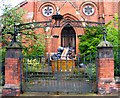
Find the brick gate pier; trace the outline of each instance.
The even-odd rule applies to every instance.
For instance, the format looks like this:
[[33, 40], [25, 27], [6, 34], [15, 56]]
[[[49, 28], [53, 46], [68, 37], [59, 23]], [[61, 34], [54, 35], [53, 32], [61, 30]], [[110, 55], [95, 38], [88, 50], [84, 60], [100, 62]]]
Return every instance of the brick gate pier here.
[[[97, 67], [97, 90], [98, 94], [103, 94], [101, 95], [107, 94], [118, 93], [118, 91], [120, 87], [120, 85], [119, 85], [115, 83], [114, 74], [114, 58], [112, 46], [108, 41], [103, 41], [97, 46], [98, 52], [96, 65]], [[5, 61], [5, 84], [2, 91], [2, 95], [5, 96], [20, 96], [21, 84], [21, 78], [22, 72], [21, 74], [22, 67], [19, 65], [21, 65], [21, 61], [20, 57], [22, 53], [22, 49], [20, 45], [19, 46], [17, 42], [14, 42], [12, 45], [7, 48], [7, 51]]]

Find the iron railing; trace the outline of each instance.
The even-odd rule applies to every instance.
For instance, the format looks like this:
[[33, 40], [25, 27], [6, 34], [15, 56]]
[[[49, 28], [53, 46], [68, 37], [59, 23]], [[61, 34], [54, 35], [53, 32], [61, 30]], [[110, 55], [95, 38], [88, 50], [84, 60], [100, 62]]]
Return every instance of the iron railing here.
[[61, 57], [65, 59], [60, 59], [51, 60], [50, 56], [48, 55], [48, 56], [44, 57], [46, 56], [23, 57], [23, 78], [24, 82], [22, 83], [22, 87], [23, 91], [34, 91], [39, 92], [37, 91], [44, 92], [55, 92], [72, 93], [89, 93], [95, 91], [96, 87], [95, 89], [96, 72], [93, 72], [93, 68], [95, 68], [95, 64], [92, 64], [92, 61], [89, 63], [82, 65], [83, 63], [82, 64], [78, 55], [76, 58], [70, 59], [66, 57]]
[[[96, 82], [94, 82], [92, 81], [96, 81], [96, 66], [95, 61], [96, 63], [96, 53], [91, 53], [89, 54], [78, 54], [75, 58], [71, 59], [68, 59], [66, 56], [64, 60], [61, 59], [51, 60], [50, 55], [46, 56], [36, 56], [22, 57], [21, 60], [21, 86], [23, 91], [42, 91], [53, 92], [58, 91], [71, 92], [75, 92], [87, 93], [90, 91], [96, 91], [92, 88], [96, 86], [92, 84]], [[4, 63], [1, 62], [0, 71], [0, 86], [3, 86], [5, 81], [4, 80], [5, 70]], [[115, 76], [120, 76], [120, 68], [119, 63], [117, 57], [117, 51], [115, 57]], [[87, 90], [83, 89], [85, 85], [90, 89]], [[67, 81], [68, 79], [69, 81], [69, 82]], [[69, 64], [70, 62], [70, 66]], [[79, 80], [79, 84], [78, 82]], [[62, 62], [63, 61], [65, 62]], [[62, 66], [63, 65], [65, 66]], [[87, 85], [88, 84], [90, 85]], [[76, 88], [73, 88], [74, 87]]]

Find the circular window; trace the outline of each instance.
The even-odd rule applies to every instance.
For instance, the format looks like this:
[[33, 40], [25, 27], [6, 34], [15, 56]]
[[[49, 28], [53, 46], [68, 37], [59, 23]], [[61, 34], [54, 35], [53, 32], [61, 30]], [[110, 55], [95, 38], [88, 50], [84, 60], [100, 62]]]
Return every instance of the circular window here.
[[44, 8], [43, 6], [42, 12], [44, 16], [51, 16], [53, 13], [53, 7], [49, 6], [45, 6]]
[[87, 5], [83, 7], [83, 13], [88, 16], [89, 16], [93, 15], [95, 10], [94, 11], [94, 7], [90, 5]]

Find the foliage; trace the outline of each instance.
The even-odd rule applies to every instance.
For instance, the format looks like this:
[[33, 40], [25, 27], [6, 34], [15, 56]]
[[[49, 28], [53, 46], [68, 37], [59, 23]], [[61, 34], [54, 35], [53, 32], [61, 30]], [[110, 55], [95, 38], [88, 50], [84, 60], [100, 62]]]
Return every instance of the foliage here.
[[24, 37], [24, 41], [25, 43], [23, 45], [24, 49], [23, 47], [23, 52], [24, 56], [38, 56], [39, 54], [39, 56], [44, 54], [45, 50], [45, 35], [43, 34], [34, 34], [34, 32], [31, 32], [31, 34], [23, 35]]
[[0, 36], [1, 41], [0, 39], [1, 43], [2, 41], [1, 46], [2, 46], [0, 51], [1, 53], [1, 55], [0, 62], [4, 62], [5, 58], [6, 50], [6, 45], [7, 47], [10, 43], [12, 38], [12, 34], [14, 33], [14, 24], [18, 23], [22, 23], [22, 19], [21, 18], [24, 13], [25, 12], [21, 9], [18, 10], [20, 11], [15, 11], [18, 9], [16, 7], [12, 8], [12, 7], [8, 5], [4, 5], [2, 11], [3, 9], [3, 14], [0, 18], [0, 22], [1, 26], [0, 24], [1, 27], [0, 31], [2, 35], [3, 36]]
[[[4, 62], [6, 50], [5, 48], [1, 48], [0, 51], [0, 63], [2, 63]], [[2, 65], [3, 64], [1, 64], [1, 65]]]
[[85, 69], [85, 73], [86, 73], [89, 79], [96, 80], [96, 65], [94, 64], [88, 64]]
[[[103, 28], [103, 27], [99, 26], [97, 27], [88, 28], [84, 29], [86, 30], [85, 34], [79, 37], [80, 40], [79, 49], [81, 53], [81, 54], [85, 54], [88, 55], [90, 53], [95, 53], [97, 51], [97, 47], [96, 46], [101, 42], [103, 37], [102, 38], [103, 34], [102, 36]], [[114, 23], [115, 22], [111, 21], [109, 23], [104, 26], [105, 29], [106, 27], [107, 35], [107, 41], [108, 41], [113, 45], [114, 49], [114, 51], [116, 51], [118, 47], [118, 30], [114, 27]], [[115, 56], [116, 58], [116, 53]]]
[[118, 48], [119, 50], [118, 46], [119, 40], [118, 42], [119, 38], [117, 37], [119, 37], [118, 33], [119, 35], [118, 30], [118, 29], [113, 26], [118, 26], [118, 14], [115, 14], [114, 16], [114, 20], [112, 20], [106, 25], [107, 33], [107, 39], [113, 46], [114, 57], [115, 65], [115, 74], [116, 72], [116, 68], [118, 65], [119, 60], [118, 57]]
[[1, 42], [0, 45], [1, 46], [0, 49], [1, 47], [0, 52], [0, 69], [1, 71], [0, 76], [0, 80], [2, 84], [4, 82], [3, 78], [4, 80], [4, 74], [3, 76], [4, 70], [5, 57], [6, 51], [6, 45], [7, 47], [10, 43], [12, 38], [12, 34], [14, 33], [14, 24], [21, 23], [22, 23], [22, 19], [21, 18], [24, 13], [25, 12], [21, 9], [18, 10], [20, 11], [15, 11], [18, 9], [15, 7], [13, 8], [9, 5], [5, 5], [1, 8], [3, 8], [2, 11], [3, 9], [3, 14], [4, 15], [0, 16], [0, 33], [1, 31], [0, 42]]
[[0, 86], [3, 86], [4, 81], [4, 77], [2, 73], [0, 73]]
[[0, 23], [2, 26], [2, 42], [3, 46], [8, 46], [8, 45], [10, 42], [12, 38], [12, 36], [11, 36], [14, 32], [14, 24], [23, 23], [22, 18], [21, 18], [25, 12], [21, 9], [20, 10], [20, 7], [18, 11], [16, 7], [12, 7], [7, 5], [4, 5], [3, 13], [4, 12], [2, 17], [1, 15], [1, 17], [0, 21], [1, 19]]
[[24, 71], [29, 72], [34, 72], [41, 71], [41, 70], [43, 67], [43, 65], [41, 64], [39, 59], [31, 58], [27, 59], [24, 59], [24, 65], [25, 63], [24, 67]]
[[93, 27], [91, 28], [86, 28], [85, 32], [87, 32], [85, 34], [79, 37], [80, 39], [79, 49], [81, 53], [87, 54], [92, 52], [96, 51], [96, 47], [94, 46], [97, 46], [100, 41], [101, 38], [102, 40], [102, 35], [100, 35], [102, 29], [100, 28], [102, 27]]
[[5, 62], [5, 57], [6, 49], [5, 48], [1, 48], [0, 51], [0, 86], [4, 85], [4, 67], [5, 69], [4, 62], [5, 64], [4, 60]]
[[[17, 7], [13, 7], [6, 5], [4, 5], [3, 13], [4, 11], [2, 18], [1, 16], [0, 21], [1, 19], [0, 24], [2, 24], [2, 31], [1, 29], [2, 35], [2, 39], [1, 37], [2, 43], [2, 48], [9, 45], [11, 42], [13, 37], [14, 29], [14, 24], [19, 24], [24, 23], [23, 20], [22, 16], [24, 15], [26, 11], [25, 11], [22, 9]], [[26, 55], [40, 55], [44, 53], [45, 47], [45, 36], [42, 34], [38, 34], [38, 31], [36, 35], [35, 30], [21, 30], [23, 31], [19, 31], [23, 33], [19, 33], [17, 36], [17, 41], [20, 45], [21, 43], [23, 47], [23, 54]]]
[[[23, 9], [14, 7], [15, 8], [9, 7], [11, 6], [4, 5], [3, 14], [4, 15], [0, 17], [0, 23], [2, 28], [1, 30], [2, 34], [1, 39], [2, 45], [2, 49], [0, 51], [1, 52], [0, 57], [1, 55], [0, 61], [1, 63], [4, 62], [6, 51], [6, 46], [10, 46], [9, 45], [11, 42], [13, 38], [14, 30], [14, 24], [19, 24], [23, 23], [23, 21], [22, 17], [25, 13], [25, 11]], [[20, 31], [23, 32], [17, 35], [17, 41], [20, 45], [21, 43], [23, 48], [22, 50], [24, 51], [22, 51], [24, 56], [29, 56], [33, 55], [31, 56], [42, 55], [44, 53], [45, 47], [45, 35], [43, 34], [39, 34], [40, 32], [36, 34], [35, 31], [36, 30], [24, 30]], [[37, 70], [37, 68], [41, 68], [42, 65], [40, 64], [38, 64], [38, 60], [34, 59], [30, 59], [28, 62], [27, 60], [29, 69], [30, 71], [31, 67], [33, 71]], [[23, 63], [25, 63], [24, 61]], [[31, 64], [32, 62], [32, 66]]]
[[[102, 27], [98, 26], [100, 27], [93, 27], [84, 29], [86, 30], [86, 33], [83, 35], [79, 37], [80, 41], [79, 48], [81, 56], [86, 56], [85, 57], [86, 61], [91, 61], [89, 60], [92, 59], [93, 58], [94, 59], [96, 57], [93, 57], [94, 56], [96, 55], [94, 55], [93, 54], [92, 58], [91, 58], [90, 53], [92, 55], [91, 53], [95, 53], [97, 50], [96, 46], [99, 44], [102, 39], [102, 34], [100, 34], [102, 31]], [[83, 59], [82, 57], [80, 58]]]
[[107, 39], [113, 46], [114, 58], [115, 64], [115, 68], [117, 66], [118, 60], [118, 51], [117, 53], [118, 49], [118, 30], [117, 29], [112, 26], [114, 25], [111, 25], [107, 27], [107, 33], [108, 31], [107, 35]]
[[76, 68], [73, 70], [73, 74], [75, 74], [81, 78], [85, 78], [85, 77], [90, 80], [96, 80], [96, 67], [95, 63], [91, 63], [87, 64], [84, 68]]
[[[97, 48], [96, 46], [101, 42], [103, 37], [101, 36], [103, 36], [101, 32], [103, 32], [103, 27], [100, 27], [100, 26], [98, 27], [86, 28], [85, 31], [86, 29], [86, 33], [78, 38], [80, 39], [79, 49], [81, 53], [81, 55], [85, 55], [87, 58], [85, 59], [89, 60], [90, 59], [89, 54], [91, 53], [95, 53], [97, 52]], [[114, 55], [115, 65], [115, 69], [118, 65], [118, 53], [117, 55], [118, 47], [118, 29], [113, 26], [118, 26], [118, 16], [116, 13], [114, 20], [112, 20], [104, 26], [105, 29], [106, 27], [107, 35], [107, 41], [109, 41], [113, 46]]]

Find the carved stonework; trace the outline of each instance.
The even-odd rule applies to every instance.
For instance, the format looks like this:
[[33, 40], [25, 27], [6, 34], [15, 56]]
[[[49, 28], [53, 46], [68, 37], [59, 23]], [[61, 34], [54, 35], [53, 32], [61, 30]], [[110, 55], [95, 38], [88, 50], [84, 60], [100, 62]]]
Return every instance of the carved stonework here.
[[7, 47], [6, 59], [7, 58], [19, 58], [20, 57], [22, 52], [22, 48], [18, 43], [14, 42], [12, 45], [12, 46]]
[[98, 58], [113, 58], [114, 54], [113, 56], [113, 52], [112, 48], [106, 48], [108, 49], [105, 48], [101, 48], [103, 49], [99, 49], [98, 56]]
[[114, 57], [113, 52], [113, 48], [112, 50], [113, 47], [111, 43], [107, 41], [103, 41], [97, 46], [98, 50], [98, 56], [97, 54], [98, 58], [113, 58]]

